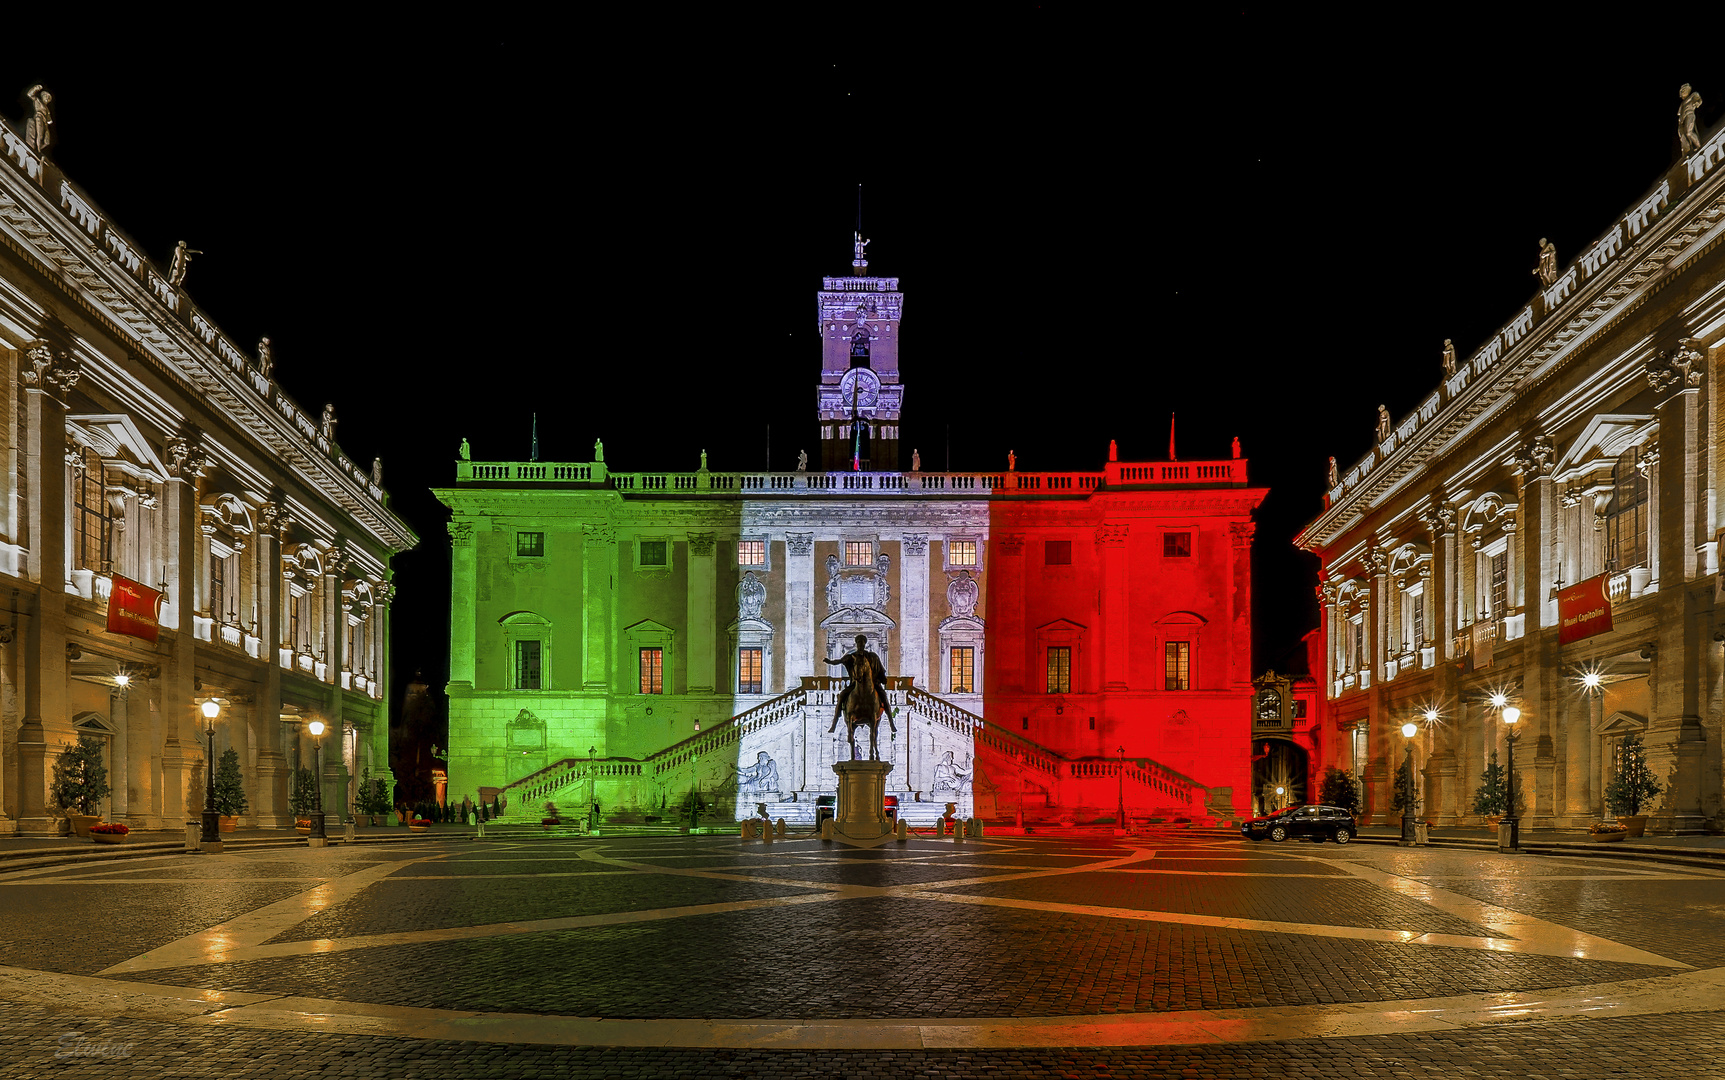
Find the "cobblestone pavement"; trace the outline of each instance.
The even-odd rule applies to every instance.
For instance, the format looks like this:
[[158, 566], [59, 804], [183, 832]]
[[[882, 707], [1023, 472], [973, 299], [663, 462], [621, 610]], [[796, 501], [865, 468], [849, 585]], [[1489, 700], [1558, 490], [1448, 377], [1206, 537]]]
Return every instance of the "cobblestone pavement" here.
[[150, 858], [0, 874], [0, 1076], [903, 1076], [1350, 1075], [1725, 1076], [1724, 871], [1472, 851], [1246, 842], [1222, 832], [1173, 831], [1129, 838], [928, 840], [858, 852], [802, 839], [769, 844], [717, 837], [475, 840]]

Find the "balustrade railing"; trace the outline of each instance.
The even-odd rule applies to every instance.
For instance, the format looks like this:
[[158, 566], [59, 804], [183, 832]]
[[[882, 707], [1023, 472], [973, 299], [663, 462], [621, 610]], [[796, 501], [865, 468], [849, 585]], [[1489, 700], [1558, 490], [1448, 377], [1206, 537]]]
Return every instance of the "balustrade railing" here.
[[1245, 459], [1222, 461], [1136, 464], [1109, 462], [1105, 472], [904, 472], [900, 471], [768, 472], [612, 472], [602, 463], [457, 462], [457, 482], [566, 483], [611, 484], [617, 491], [740, 494], [824, 492], [840, 496], [860, 494], [1001, 494], [1089, 493], [1107, 486], [1141, 487], [1145, 486], [1244, 485], [1247, 479]]

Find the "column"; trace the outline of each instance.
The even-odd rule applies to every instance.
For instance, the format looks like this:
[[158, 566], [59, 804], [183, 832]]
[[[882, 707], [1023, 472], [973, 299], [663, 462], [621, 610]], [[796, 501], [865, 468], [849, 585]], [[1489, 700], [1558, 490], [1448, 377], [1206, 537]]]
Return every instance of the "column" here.
[[1692, 616], [1688, 608], [1702, 599], [1690, 597], [1688, 585], [1694, 577], [1699, 509], [1695, 494], [1700, 464], [1699, 386], [1683, 385], [1659, 406], [1660, 426], [1656, 467], [1650, 477], [1650, 494], [1657, 504], [1650, 518], [1650, 546], [1654, 524], [1658, 527], [1656, 580], [1661, 581], [1657, 597], [1657, 649], [1653, 665], [1653, 711], [1644, 740], [1648, 765], [1655, 775], [1671, 779], [1649, 826], [1660, 831], [1699, 832], [1703, 826], [1701, 773], [1707, 735], [1700, 715], [1703, 650], [1712, 645], [1702, 630], [1707, 620]]
[[281, 559], [282, 542], [289, 524], [277, 501], [271, 500], [260, 506], [254, 554], [254, 576], [258, 589], [258, 617], [262, 664], [250, 716], [250, 743], [255, 749], [255, 782], [250, 797], [254, 823], [263, 827], [280, 827], [292, 824], [287, 808], [288, 770], [281, 743], [281, 671], [278, 648], [286, 635], [282, 619], [286, 598]]
[[[585, 535], [582, 560], [583, 590], [583, 688], [593, 690], [604, 690], [609, 686], [612, 603], [613, 560], [615, 553], [615, 528], [607, 524], [588, 523], [583, 525]], [[674, 692], [674, 671], [665, 671], [665, 688], [668, 693]]]
[[[826, 665], [818, 663], [815, 638], [813, 532], [786, 532], [785, 537], [785, 648], [784, 655], [785, 687], [787, 691], [800, 686], [802, 677], [822, 673]], [[814, 746], [817, 740], [809, 740], [809, 746]], [[805, 727], [814, 721], [806, 720]], [[812, 768], [807, 775], [815, 775]]]
[[[146, 681], [141, 675], [135, 675], [125, 693], [127, 721], [124, 727], [124, 753], [126, 764], [124, 818], [120, 817], [120, 806], [116, 796], [115, 819], [135, 829], [151, 828], [158, 824], [151, 812], [151, 806], [158, 784], [152, 766], [152, 747], [156, 745], [154, 711], [150, 706], [156, 683]], [[113, 784], [116, 794], [122, 789], [117, 777]]]
[[1229, 523], [1232, 589], [1229, 599], [1228, 610], [1232, 645], [1229, 650], [1228, 682], [1235, 686], [1249, 686], [1253, 673], [1251, 669], [1251, 548], [1256, 526], [1250, 519]]
[[162, 726], [161, 773], [162, 823], [171, 829], [201, 810], [201, 797], [188, 805], [186, 792], [203, 759], [201, 725], [197, 716], [193, 600], [197, 568], [199, 479], [207, 459], [201, 447], [183, 438], [168, 439], [171, 477], [164, 489], [162, 519], [166, 535], [164, 573], [167, 586], [160, 623], [164, 632], [172, 632], [159, 686]]
[[932, 681], [929, 666], [929, 653], [931, 630], [929, 623], [929, 546], [926, 534], [905, 534], [901, 543], [899, 592], [900, 600], [900, 654], [896, 672], [889, 673], [909, 676], [915, 680], [915, 685], [923, 690], [937, 692], [942, 689]]
[[326, 554], [324, 579], [327, 689], [324, 719], [327, 727], [324, 737], [324, 772], [319, 779], [328, 823], [343, 822], [347, 816], [346, 773], [343, 751], [347, 723], [342, 676], [348, 631], [343, 585], [349, 558], [344, 548], [336, 547]]
[[[1129, 526], [1104, 524], [1096, 528], [1096, 540], [1100, 550], [1102, 569], [1101, 598], [1103, 664], [1102, 669], [1103, 692], [1128, 689], [1131, 652], [1131, 599], [1130, 562], [1127, 543]], [[1025, 566], [1021, 561], [1016, 568], [1022, 572]], [[1088, 693], [1092, 688], [1086, 685], [1082, 689]], [[1154, 643], [1147, 633], [1147, 644]]]
[[1565, 759], [1565, 801], [1563, 809], [1571, 825], [1578, 826], [1598, 819], [1593, 796], [1593, 747], [1603, 716], [1603, 695], [1599, 693], [1584, 693], [1580, 699], [1569, 701], [1565, 717], [1564, 745]]
[[110, 748], [110, 821], [123, 821], [129, 814], [129, 761], [128, 757], [129, 733], [128, 691], [117, 687], [110, 693], [109, 718], [116, 733]]
[[[712, 694], [719, 683], [716, 673], [715, 588], [715, 533], [687, 533], [689, 550], [688, 585], [686, 596], [687, 690], [691, 693]], [[732, 670], [734, 660], [728, 658], [724, 670]]]
[[[457, 519], [447, 523], [451, 544], [452, 579], [451, 584], [450, 683], [471, 689], [475, 680], [477, 597], [477, 566], [473, 521]], [[586, 552], [583, 554], [583, 578], [584, 596], [589, 585]]]
[[[1025, 665], [1030, 644], [1025, 641], [1023, 604], [1024, 574], [1023, 550], [1025, 541], [1023, 533], [997, 533], [994, 540], [988, 596], [988, 620], [998, 631], [992, 635], [993, 646], [985, 657], [984, 692], [1019, 693], [1042, 688], [1026, 686]], [[1009, 724], [1012, 718], [1002, 718]]]
[[30, 544], [25, 572], [39, 586], [33, 611], [19, 617], [16, 646], [21, 652], [23, 697], [17, 741], [17, 826], [19, 833], [52, 833], [60, 827], [46, 796], [51, 774], [50, 742], [70, 741], [66, 696], [68, 674], [65, 647], [65, 599], [68, 574], [66, 536], [65, 396], [78, 381], [78, 373], [65, 350], [39, 341], [29, 348], [21, 372], [25, 389], [25, 453], [27, 534]]
[[[256, 695], [252, 693], [233, 693], [228, 696], [228, 706], [222, 712], [228, 747], [235, 751], [239, 761], [242, 789], [247, 801], [247, 811], [238, 817], [238, 823], [249, 825], [258, 824], [259, 796], [256, 771], [251, 765], [252, 734], [255, 729]], [[218, 754], [224, 752], [218, 738]]]

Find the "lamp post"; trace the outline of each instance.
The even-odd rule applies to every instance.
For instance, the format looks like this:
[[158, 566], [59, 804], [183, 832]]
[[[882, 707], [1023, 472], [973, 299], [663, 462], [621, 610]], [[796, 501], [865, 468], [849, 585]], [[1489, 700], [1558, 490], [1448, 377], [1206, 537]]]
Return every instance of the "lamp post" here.
[[212, 697], [204, 701], [201, 708], [207, 735], [207, 782], [201, 826], [200, 847], [205, 852], [219, 852], [223, 849], [220, 838], [218, 817], [215, 807], [215, 792], [213, 776], [213, 739], [216, 719], [220, 711], [220, 704]]
[[1406, 787], [1403, 792], [1403, 802], [1401, 822], [1401, 844], [1410, 846], [1414, 840], [1414, 818], [1413, 814], [1415, 792], [1412, 757], [1413, 739], [1419, 729], [1414, 723], [1408, 722], [1402, 726], [1401, 731], [1406, 741], [1406, 754], [1404, 763], [1407, 779]]
[[323, 805], [323, 795], [322, 736], [325, 730], [325, 724], [320, 720], [313, 719], [308, 725], [308, 730], [314, 738], [315, 750], [316, 785], [316, 799], [311, 815], [311, 827], [308, 839], [317, 842], [312, 846], [323, 846], [323, 842], [327, 839], [325, 828], [325, 815]]
[[1519, 736], [1515, 728], [1521, 714], [1516, 706], [1504, 706], [1499, 713], [1508, 728], [1506, 732], [1507, 760], [1506, 793], [1506, 810], [1500, 825], [1498, 837], [1500, 851], [1519, 852], [1519, 822], [1516, 810], [1514, 748]]
[[1119, 747], [1120, 761], [1117, 777], [1117, 816], [1118, 826], [1123, 832], [1126, 828], [1126, 822], [1123, 795], [1124, 761], [1124, 746]]

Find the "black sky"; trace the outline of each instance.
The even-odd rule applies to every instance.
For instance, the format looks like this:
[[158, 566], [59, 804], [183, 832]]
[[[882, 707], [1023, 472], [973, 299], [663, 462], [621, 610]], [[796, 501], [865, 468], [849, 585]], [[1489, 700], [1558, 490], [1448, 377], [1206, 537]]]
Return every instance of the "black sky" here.
[[32, 82], [55, 93], [61, 166], [161, 265], [177, 239], [199, 249], [186, 288], [237, 344], [272, 337], [279, 381], [310, 412], [336, 404], [343, 449], [357, 462], [382, 455], [393, 504], [424, 541], [397, 561], [396, 684], [419, 668], [438, 687], [447, 675], [448, 547], [432, 487], [450, 483], [461, 437], [485, 460], [524, 459], [536, 410], [542, 459], [587, 460], [598, 436], [614, 469], [693, 468], [704, 447], [715, 470], [759, 467], [792, 468], [799, 447], [816, 451], [813, 400], [819, 365], [814, 296], [822, 275], [847, 272], [859, 182], [872, 271], [902, 279], [904, 438], [933, 467], [999, 468], [1012, 448], [1022, 469], [1097, 469], [1112, 438], [1127, 459], [1165, 455], [1169, 412], [1178, 412], [1181, 457], [1223, 456], [1237, 435], [1269, 495], [1258, 527], [1256, 666], [1274, 665], [1314, 621], [1314, 564], [1288, 541], [1319, 510], [1326, 456], [1348, 466], [1367, 450], [1379, 401], [1399, 419], [1436, 385], [1444, 337], [1465, 356], [1529, 300], [1542, 235], [1567, 264], [1675, 159], [1676, 87], [1694, 82], [1711, 126], [1725, 103], [1725, 65], [1708, 56], [1701, 27], [1637, 25], [1630, 10], [1587, 27], [1376, 13], [1369, 23], [1276, 10], [1113, 22], [1035, 8], [980, 8], [945, 26], [907, 9], [876, 8], [827, 24], [802, 18], [687, 26], [670, 17], [624, 26], [491, 4], [451, 24], [349, 16], [334, 24], [275, 17], [242, 33], [137, 20], [72, 27], [64, 10], [9, 50], [0, 106], [16, 121]]

